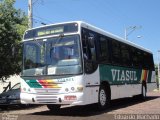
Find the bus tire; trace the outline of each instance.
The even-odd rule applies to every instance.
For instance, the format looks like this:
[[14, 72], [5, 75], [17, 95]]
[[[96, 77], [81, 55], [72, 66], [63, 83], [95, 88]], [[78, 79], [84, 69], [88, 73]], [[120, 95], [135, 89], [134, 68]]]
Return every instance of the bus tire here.
[[106, 86], [102, 85], [101, 85], [99, 90], [98, 101], [98, 102], [97, 106], [99, 110], [105, 110], [108, 106], [109, 108], [110, 102], [110, 97], [109, 88], [107, 87], [106, 89]]
[[47, 107], [50, 111], [57, 112], [60, 110], [61, 105], [56, 105], [48, 104]]
[[2, 105], [1, 107], [0, 105], [0, 109], [3, 110], [7, 110], [9, 106], [7, 105]]
[[145, 100], [147, 95], [146, 96], [147, 90], [146, 83], [144, 81], [142, 84], [141, 96], [143, 100]]

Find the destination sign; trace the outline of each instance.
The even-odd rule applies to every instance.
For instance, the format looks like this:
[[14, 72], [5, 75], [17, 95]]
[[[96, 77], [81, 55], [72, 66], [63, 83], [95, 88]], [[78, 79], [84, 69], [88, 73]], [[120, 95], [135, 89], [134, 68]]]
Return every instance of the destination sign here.
[[38, 28], [32, 29], [25, 32], [24, 39], [30, 39], [32, 38], [44, 36], [57, 34], [66, 33], [77, 32], [78, 30], [78, 24], [76, 23], [67, 23], [67, 24], [51, 25], [45, 26]]
[[50, 34], [55, 34], [64, 32], [64, 27], [62, 26], [63, 27], [59, 27], [47, 29], [43, 30], [37, 31], [37, 36], [49, 35]]

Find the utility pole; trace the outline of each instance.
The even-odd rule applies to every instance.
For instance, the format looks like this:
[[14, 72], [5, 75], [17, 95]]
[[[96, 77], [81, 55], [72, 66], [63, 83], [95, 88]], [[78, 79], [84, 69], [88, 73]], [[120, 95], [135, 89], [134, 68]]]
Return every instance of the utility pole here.
[[[127, 39], [128, 35], [129, 35], [137, 29], [141, 29], [143, 27], [141, 26], [132, 26], [125, 28], [125, 35], [124, 36], [125, 40], [128, 40], [128, 37]], [[141, 36], [138, 36], [139, 39]]]
[[33, 27], [33, 15], [32, 4], [32, 0], [29, 0], [28, 3], [28, 27], [31, 28]]
[[158, 80], [159, 90], [160, 92], [160, 59], [159, 54], [160, 56], [159, 52], [160, 54], [160, 50], [158, 50]]

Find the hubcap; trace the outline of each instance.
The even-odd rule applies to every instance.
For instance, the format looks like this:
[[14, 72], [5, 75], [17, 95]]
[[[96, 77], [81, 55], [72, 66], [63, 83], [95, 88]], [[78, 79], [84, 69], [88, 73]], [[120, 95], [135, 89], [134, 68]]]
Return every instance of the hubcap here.
[[105, 106], [106, 102], [106, 94], [104, 90], [102, 89], [100, 92], [100, 104], [103, 106]]

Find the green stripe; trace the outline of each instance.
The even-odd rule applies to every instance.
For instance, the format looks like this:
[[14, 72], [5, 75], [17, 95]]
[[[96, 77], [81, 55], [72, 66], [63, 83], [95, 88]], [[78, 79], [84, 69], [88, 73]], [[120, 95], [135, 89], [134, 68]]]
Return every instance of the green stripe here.
[[152, 75], [152, 71], [149, 71], [148, 78], [148, 82], [151, 82]]
[[[142, 69], [136, 69], [124, 67], [121, 67], [109, 65], [101, 65], [99, 66], [100, 74], [100, 80], [103, 81], [109, 81], [110, 84], [117, 84], [115, 85], [120, 84], [137, 84], [141, 83], [141, 79]], [[149, 71], [148, 77], [148, 81], [151, 81], [152, 71]]]
[[36, 81], [38, 80], [25, 80], [26, 83], [32, 88], [42, 88], [42, 86]]

